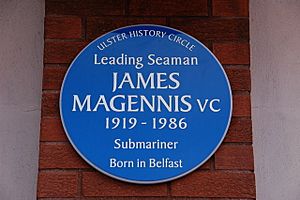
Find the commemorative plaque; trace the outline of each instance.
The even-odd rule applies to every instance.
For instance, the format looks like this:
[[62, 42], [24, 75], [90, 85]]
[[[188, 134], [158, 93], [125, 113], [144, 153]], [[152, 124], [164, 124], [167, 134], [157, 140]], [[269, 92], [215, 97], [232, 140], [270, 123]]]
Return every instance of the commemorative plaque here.
[[232, 96], [229, 81], [221, 65], [217, 59], [203, 44], [193, 37], [178, 30], [163, 26], [153, 25], [137, 25], [120, 28], [105, 34], [94, 40], [82, 50], [72, 62], [66, 74], [62, 85], [60, 97], [60, 112], [63, 125], [68, 138], [73, 146], [83, 159], [100, 172], [117, 179], [135, 183], [148, 184], [164, 182], [181, 177], [196, 169], [207, 161], [219, 147], [225, 136], [230, 122], [232, 110]]

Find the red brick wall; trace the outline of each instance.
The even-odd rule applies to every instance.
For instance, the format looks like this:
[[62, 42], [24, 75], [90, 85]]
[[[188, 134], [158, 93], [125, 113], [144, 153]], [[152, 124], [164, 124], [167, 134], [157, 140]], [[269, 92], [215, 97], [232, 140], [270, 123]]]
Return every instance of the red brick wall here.
[[[190, 197], [206, 200], [218, 198], [224, 199], [255, 199], [255, 184], [253, 160], [250, 96], [249, 35], [248, 0], [160, 0], [113, 0], [109, 1], [97, 0], [46, 0], [44, 65], [40, 149], [38, 188], [37, 199], [58, 200], [65, 197], [69, 200], [124, 199], [174, 199], [183, 199]], [[225, 140], [217, 152], [206, 164], [187, 176], [171, 182], [147, 186], [124, 183], [110, 178], [94, 170], [80, 158], [70, 145], [66, 138], [60, 122], [58, 104], [59, 92], [62, 80], [68, 66], [77, 53], [88, 43], [95, 38], [106, 32], [119, 27], [140, 23], [150, 23], [166, 25], [186, 32], [197, 38], [209, 47], [222, 63], [229, 77], [232, 86], [234, 103], [233, 116], [230, 128]]]

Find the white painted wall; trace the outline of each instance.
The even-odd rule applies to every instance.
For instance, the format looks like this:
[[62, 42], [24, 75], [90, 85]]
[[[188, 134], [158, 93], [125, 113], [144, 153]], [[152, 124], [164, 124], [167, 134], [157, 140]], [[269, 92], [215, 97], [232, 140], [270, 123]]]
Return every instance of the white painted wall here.
[[36, 199], [36, 184], [38, 164], [38, 148], [41, 95], [41, 89], [43, 45], [43, 32], [44, 0], [0, 0], [0, 200], [32, 200]]
[[255, 170], [256, 176], [257, 200], [300, 200], [300, 0], [250, 0], [250, 15], [251, 19], [250, 23], [251, 57], [252, 93], [252, 112], [254, 140]]

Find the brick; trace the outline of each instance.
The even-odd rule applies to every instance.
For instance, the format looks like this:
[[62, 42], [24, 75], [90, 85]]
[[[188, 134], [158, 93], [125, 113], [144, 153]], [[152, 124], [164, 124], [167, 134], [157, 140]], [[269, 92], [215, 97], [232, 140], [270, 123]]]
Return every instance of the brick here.
[[249, 1], [247, 0], [214, 0], [212, 1], [212, 5], [213, 9], [212, 10], [213, 16], [223, 16], [230, 17], [234, 16], [241, 17], [248, 17], [249, 13]]
[[157, 0], [148, 1], [144, 0], [130, 0], [129, 7], [129, 14], [131, 15], [146, 16], [207, 16], [208, 14], [207, 0], [191, 0], [187, 1], [183, 0], [167, 0], [163, 1]]
[[40, 171], [39, 173], [38, 180], [38, 190], [37, 195], [39, 198], [46, 197], [74, 197], [78, 196], [78, 189], [79, 177], [77, 172], [59, 172], [55, 171], [51, 172]]
[[81, 38], [82, 36], [82, 25], [81, 18], [77, 17], [66, 16], [64, 17], [46, 17], [45, 20], [45, 38], [50, 39], [48, 38], [65, 39], [72, 39]]
[[[107, 32], [120, 27], [135, 24], [159, 24], [166, 25], [168, 16], [168, 25], [188, 33], [197, 38], [211, 49], [224, 65], [249, 65], [249, 35], [248, 0], [193, 0], [189, 1], [179, 0], [172, 1], [118, 0], [107, 1], [101, 0], [46, 0], [45, 43], [45, 63], [43, 85], [41, 135], [41, 141], [40, 150], [40, 166], [41, 170], [39, 175], [38, 198], [42, 200], [67, 200], [126, 199], [163, 199], [167, 198], [184, 199], [191, 197], [205, 199], [255, 199], [255, 187], [254, 174], [249, 171], [229, 171], [233, 170], [253, 170], [251, 114], [249, 93], [251, 89], [250, 72], [248, 68], [239, 68], [235, 66], [224, 66], [234, 93], [234, 105], [233, 116], [228, 133], [222, 145], [212, 158], [193, 173], [170, 183], [154, 185], [138, 185], [121, 182], [93, 170], [84, 170], [80, 176], [78, 171], [89, 167], [77, 154], [69, 143], [60, 143], [68, 141], [60, 122], [58, 101], [60, 88], [67, 66], [87, 43], [82, 40], [89, 41]], [[222, 17], [196, 17], [208, 15], [209, 9], [211, 9], [212, 15]], [[54, 66], [53, 64], [63, 64], [63, 66]], [[206, 4], [211, 1], [211, 8]], [[210, 168], [214, 164], [216, 170]], [[51, 39], [64, 39], [60, 41]], [[87, 30], [83, 30], [82, 24]], [[125, 6], [127, 10], [125, 17]]]
[[113, 0], [109, 1], [101, 0], [75, 0], [71, 1], [67, 0], [47, 0], [45, 5], [46, 15], [76, 15], [85, 16], [118, 15], [122, 15], [126, 12], [124, 11], [125, 5], [124, 0]]
[[230, 198], [255, 198], [255, 181], [253, 173], [215, 172], [198, 171], [182, 178], [171, 183], [171, 195], [174, 196], [197, 197], [203, 197]]
[[57, 93], [43, 92], [42, 97], [42, 117], [49, 116], [47, 117], [59, 116], [59, 93]]
[[225, 69], [226, 73], [230, 82], [231, 88], [233, 90], [246, 91], [250, 91], [251, 87], [250, 72], [250, 70], [248, 69], [227, 68], [225, 68]]
[[109, 177], [98, 172], [83, 172], [82, 179], [82, 188], [83, 196], [87, 197], [106, 196], [167, 196], [167, 184], [144, 185], [140, 185], [127, 183], [121, 181], [115, 180]]
[[[231, 199], [223, 199], [225, 198], [217, 199], [208, 199], [206, 198], [204, 199], [200, 197], [201, 198], [192, 198], [192, 199], [184, 197], [179, 197], [174, 198], [170, 197], [140, 197], [142, 196], [136, 197], [129, 197], [126, 196], [122, 197], [83, 197], [79, 199], [44, 199], [38, 199], [40, 200], [233, 200]], [[233, 199], [236, 200], [251, 200], [249, 199]]]
[[201, 41], [201, 43], [205, 46], [212, 52], [213, 50], [212, 46], [212, 42], [210, 41]]
[[48, 141], [50, 142], [67, 141], [67, 138], [62, 125], [60, 118], [42, 118], [41, 123], [41, 130], [40, 141]]
[[[39, 198], [36, 200], [88, 200], [86, 199], [81, 199], [80, 197], [76, 197], [74, 198]], [[96, 199], [91, 199], [94, 200], [98, 200]]]
[[233, 116], [238, 117], [242, 117], [242, 116], [246, 117], [250, 117], [251, 113], [251, 112], [250, 95], [233, 95]]
[[235, 19], [213, 18], [170, 18], [170, 26], [185, 32], [193, 36], [202, 41], [208, 41], [206, 40], [217, 41], [230, 41], [249, 40], [249, 23], [248, 19]]
[[89, 40], [94, 39], [108, 32], [121, 27], [124, 26], [132, 25], [137, 24], [156, 24], [165, 25], [166, 23], [166, 19], [164, 18], [142, 17], [136, 18], [138, 17], [126, 17], [128, 18], [122, 17], [89, 17], [87, 20], [87, 37]]
[[[79, 200], [190, 200], [186, 198], [177, 198], [161, 197], [146, 197], [148, 196], [142, 197], [143, 196], [134, 197], [130, 196], [132, 197], [125, 196], [123, 197], [119, 196], [121, 197], [83, 197]], [[69, 200], [69, 199], [40, 199], [43, 200]], [[206, 199], [195, 199], [198, 200], [208, 200]], [[243, 200], [250, 200], [248, 199], [240, 199]], [[225, 199], [217, 199], [220, 200], [225, 200]], [[70, 200], [74, 200], [75, 199], [71, 199]], [[227, 198], [226, 200], [229, 200]], [[193, 200], [195, 200], [194, 198]]]
[[248, 64], [250, 63], [250, 59], [249, 44], [247, 43], [214, 43], [213, 46], [213, 51], [217, 58], [219, 59], [222, 64]]
[[207, 170], [211, 168], [212, 160], [210, 159], [209, 160], [208, 159], [205, 163], [198, 168], [201, 170]]
[[80, 51], [80, 50], [84, 48], [87, 44], [86, 42], [76, 41], [46, 41], [45, 43], [44, 58], [44, 62], [45, 64], [50, 63], [70, 63]]
[[231, 169], [250, 170], [254, 170], [253, 151], [253, 149], [251, 145], [222, 145], [217, 151], [215, 154], [215, 168], [218, 169]]
[[90, 168], [88, 164], [77, 154], [70, 144], [66, 143], [61, 144], [53, 143], [41, 143], [40, 148], [40, 154], [39, 165], [40, 169], [59, 169], [80, 168]]
[[227, 134], [224, 140], [224, 142], [246, 142], [251, 143], [252, 141], [252, 128], [251, 119], [249, 118], [232, 118], [231, 121], [231, 123]]
[[65, 67], [51, 67], [45, 66], [43, 72], [43, 90], [60, 90], [65, 74], [67, 70], [67, 68]]

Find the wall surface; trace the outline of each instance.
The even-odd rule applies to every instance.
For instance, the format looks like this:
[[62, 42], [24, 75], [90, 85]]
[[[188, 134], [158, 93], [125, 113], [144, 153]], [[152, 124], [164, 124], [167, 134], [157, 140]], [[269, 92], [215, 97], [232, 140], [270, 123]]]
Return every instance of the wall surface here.
[[[168, 199], [193, 197], [199, 199], [234, 199], [247, 200], [255, 198], [255, 184], [253, 158], [250, 95], [250, 72], [248, 0], [210, 0], [175, 0], [156, 1], [136, 0], [116, 0], [112, 1], [96, 0], [46, 0], [44, 72], [43, 79], [42, 113], [39, 164], [38, 199], [55, 200], [65, 198], [69, 200], [120, 199]], [[149, 23], [166, 25], [186, 32], [197, 38], [210, 48], [222, 63], [229, 77], [233, 91], [234, 104], [233, 117], [229, 131], [222, 146], [209, 161], [194, 172], [180, 179], [167, 183], [152, 185], [140, 185], [130, 184], [112, 179], [93, 169], [76, 153], [67, 139], [60, 123], [58, 98], [63, 77], [70, 63], [81, 49], [93, 39], [111, 30], [127, 25]]]
[[265, 1], [250, 1], [251, 31], [251, 52], [252, 98], [253, 124], [254, 142], [255, 164], [257, 191], [257, 199], [260, 200], [300, 200], [300, 177], [299, 173], [300, 167], [300, 66], [300, 1], [296, 0], [278, 1], [280, 0], [267, 0]]
[[[74, 199], [98, 196], [112, 197], [117, 196], [161, 196], [218, 197], [244, 199], [254, 198], [251, 126], [249, 93], [250, 87], [248, 42], [249, 38], [247, 20], [248, 14], [247, 1], [212, 0], [210, 6], [203, 1], [169, 1], [169, 3], [148, 5], [137, 1], [131, 1], [130, 6], [122, 0], [118, 0], [113, 4], [88, 0], [89, 4], [69, 4], [64, 1], [47, 1], [46, 40], [47, 45], [46, 50], [44, 74], [43, 118], [41, 130], [41, 138], [39, 198], [70, 197]], [[57, 116], [57, 95], [63, 75], [69, 62], [86, 43], [97, 36], [114, 28], [134, 23], [156, 23], [171, 26], [187, 32], [205, 42], [217, 55], [225, 67], [233, 87], [236, 105], [232, 124], [224, 144], [209, 162], [196, 172], [177, 181], [148, 188], [119, 182], [95, 172], [80, 159], [67, 142]], [[254, 134], [255, 169], [258, 200], [300, 200], [300, 176], [298, 176], [300, 167], [300, 118], [298, 114], [300, 105], [300, 59], [299, 55], [300, 45], [299, 35], [300, 31], [300, 2], [296, 0], [267, 0], [263, 1], [254, 0], [250, 2], [250, 15], [252, 95], [252, 115]], [[38, 155], [43, 38], [43, 27], [44, 5], [41, 0], [0, 0], [0, 75], [0, 200], [36, 200], [36, 183]], [[209, 15], [209, 20], [202, 19]], [[232, 190], [233, 185], [237, 190]]]
[[41, 85], [42, 71], [43, 39], [43, 29], [44, 3], [40, 0], [0, 0], [0, 36], [1, 40], [0, 49], [0, 150], [0, 200], [31, 200], [35, 199], [38, 164], [38, 146], [40, 114]]

